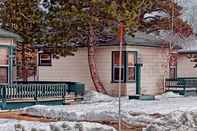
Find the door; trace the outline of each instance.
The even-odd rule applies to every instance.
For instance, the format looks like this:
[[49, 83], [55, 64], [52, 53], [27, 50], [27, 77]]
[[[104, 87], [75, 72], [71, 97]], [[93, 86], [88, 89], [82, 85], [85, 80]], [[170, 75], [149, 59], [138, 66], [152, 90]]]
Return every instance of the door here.
[[9, 52], [8, 48], [0, 48], [0, 83], [8, 83], [8, 72], [9, 64], [9, 60], [8, 55], [9, 57]]

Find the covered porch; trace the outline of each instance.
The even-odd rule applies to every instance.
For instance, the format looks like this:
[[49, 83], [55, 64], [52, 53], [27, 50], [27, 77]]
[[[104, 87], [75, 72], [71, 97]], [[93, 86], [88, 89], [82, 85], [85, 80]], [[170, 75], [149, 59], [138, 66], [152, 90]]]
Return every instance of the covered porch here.
[[[186, 65], [186, 62], [177, 62], [176, 68], [177, 66], [181, 67], [177, 69], [179, 71], [177, 71], [178, 73], [174, 76], [176, 77], [168, 78], [165, 81], [165, 91], [172, 91], [180, 94], [186, 96], [197, 96], [197, 69], [196, 71], [197, 63], [197, 50], [194, 48], [188, 48], [186, 49], [181, 49], [177, 52], [179, 56], [184, 56], [186, 60], [187, 58], [187, 63], [189, 66]], [[182, 61], [184, 60], [182, 59], [181, 59]]]
[[75, 82], [53, 81], [16, 81], [16, 44], [22, 42], [22, 38], [16, 34], [10, 32], [2, 29], [0, 29], [0, 108], [3, 109], [14, 109], [37, 104], [53, 104], [51, 105], [60, 104], [65, 104], [66, 97], [71, 94], [74, 96], [74, 99], [82, 98], [82, 96], [84, 93], [85, 89], [85, 85], [81, 83]]

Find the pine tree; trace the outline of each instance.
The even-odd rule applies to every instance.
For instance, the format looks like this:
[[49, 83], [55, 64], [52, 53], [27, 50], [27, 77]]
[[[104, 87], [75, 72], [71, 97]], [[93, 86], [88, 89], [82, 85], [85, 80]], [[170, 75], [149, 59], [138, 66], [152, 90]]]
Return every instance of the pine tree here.
[[[132, 35], [136, 31], [140, 30], [148, 32], [158, 31], [163, 29], [168, 30], [170, 29], [170, 20], [172, 17], [172, 7], [173, 7], [175, 16], [174, 18], [176, 22], [174, 27], [176, 32], [185, 32], [186, 29], [190, 29], [190, 26], [179, 18], [180, 14], [181, 8], [170, 0], [53, 0], [48, 4], [46, 4], [46, 11], [41, 10], [38, 6], [40, 2], [39, 0], [7, 0], [1, 8], [0, 13], [0, 18], [2, 21], [2, 27], [19, 34], [24, 38], [24, 43], [29, 43], [35, 46], [39, 46], [52, 52], [55, 56], [59, 55], [64, 56], [69, 54], [71, 55], [77, 46], [88, 46], [89, 61], [91, 74], [96, 88], [103, 90], [103, 86], [98, 77], [96, 71], [96, 66], [94, 60], [96, 44], [101, 41], [100, 39], [105, 39], [106, 43], [117, 36], [119, 22], [124, 22], [126, 32]], [[171, 17], [161, 18], [154, 17], [151, 21], [145, 22], [144, 19], [144, 15], [155, 10], [163, 10]], [[180, 27], [185, 27], [183, 31], [179, 31]]]

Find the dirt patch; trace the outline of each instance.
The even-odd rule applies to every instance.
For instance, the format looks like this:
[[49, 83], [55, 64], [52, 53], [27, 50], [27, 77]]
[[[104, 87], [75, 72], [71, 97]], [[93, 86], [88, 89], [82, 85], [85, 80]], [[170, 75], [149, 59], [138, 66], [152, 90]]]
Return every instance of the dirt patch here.
[[[22, 120], [31, 121], [46, 122], [54, 122], [57, 121], [52, 119], [39, 117], [25, 115], [20, 113], [21, 112], [15, 111], [10, 111], [6, 112], [0, 112], [0, 119], [11, 119]], [[144, 127], [137, 127], [129, 125], [123, 122], [122, 121], [121, 127], [121, 131], [142, 131], [142, 128]], [[118, 129], [118, 123], [116, 122], [97, 122], [99, 123], [111, 126], [117, 129]]]
[[47, 122], [54, 122], [54, 120], [45, 118], [38, 117], [34, 117], [26, 115], [20, 114], [20, 112], [14, 111], [9, 111], [7, 112], [0, 112], [0, 118], [3, 119], [12, 119], [21, 120], [32, 121]]

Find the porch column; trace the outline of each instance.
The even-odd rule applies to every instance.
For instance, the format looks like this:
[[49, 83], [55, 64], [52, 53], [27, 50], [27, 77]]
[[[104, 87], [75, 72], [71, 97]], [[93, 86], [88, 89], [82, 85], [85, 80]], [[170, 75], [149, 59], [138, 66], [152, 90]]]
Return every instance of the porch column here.
[[136, 95], [141, 95], [141, 70], [142, 64], [135, 64], [136, 66]]

